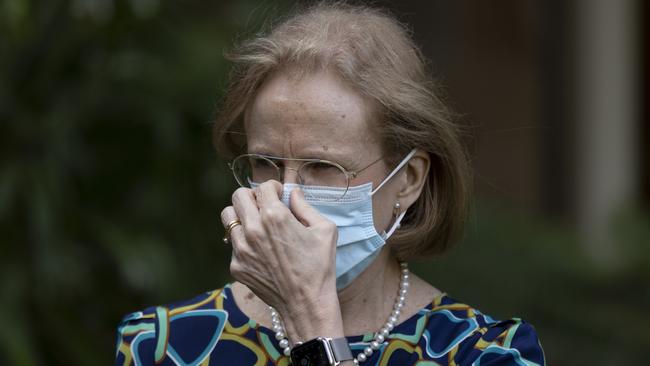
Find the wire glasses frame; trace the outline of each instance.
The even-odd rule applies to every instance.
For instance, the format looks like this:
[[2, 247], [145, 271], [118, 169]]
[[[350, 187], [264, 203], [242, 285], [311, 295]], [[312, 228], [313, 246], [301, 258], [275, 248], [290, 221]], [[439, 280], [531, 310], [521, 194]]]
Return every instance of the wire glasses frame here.
[[[321, 159], [295, 158], [284, 158], [258, 154], [243, 154], [234, 158], [228, 165], [232, 172], [238, 184], [243, 187], [251, 187], [251, 183], [261, 183], [273, 179], [277, 180], [284, 184], [284, 176], [287, 169], [295, 171], [298, 178], [298, 183], [308, 186], [333, 186], [344, 189], [339, 199], [344, 197], [348, 190], [350, 185], [350, 180], [355, 178], [362, 172], [379, 161], [384, 157], [380, 157], [369, 164], [359, 169], [352, 171], [346, 169], [338, 163], [329, 160]], [[262, 164], [264, 169], [267, 169], [266, 174], [261, 181], [257, 182], [253, 181], [247, 169], [253, 169], [250, 165], [253, 160], [258, 164]], [[290, 167], [285, 164], [281, 167], [276, 163], [280, 161], [283, 162], [297, 162], [301, 164], [296, 168]], [[320, 174], [320, 177], [314, 177], [313, 174]]]

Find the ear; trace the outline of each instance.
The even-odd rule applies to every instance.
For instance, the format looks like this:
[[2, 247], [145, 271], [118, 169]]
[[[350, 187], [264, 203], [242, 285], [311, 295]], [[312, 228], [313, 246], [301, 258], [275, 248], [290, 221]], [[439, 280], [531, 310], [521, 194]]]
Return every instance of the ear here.
[[404, 182], [398, 194], [398, 199], [402, 208], [406, 211], [419, 198], [427, 178], [431, 163], [431, 159], [429, 153], [420, 149], [419, 148], [413, 156], [405, 166], [405, 177]]

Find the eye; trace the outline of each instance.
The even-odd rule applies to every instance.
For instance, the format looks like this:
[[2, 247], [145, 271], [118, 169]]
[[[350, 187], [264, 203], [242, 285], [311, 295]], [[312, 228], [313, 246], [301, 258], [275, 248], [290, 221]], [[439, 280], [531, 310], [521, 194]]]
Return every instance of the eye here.
[[269, 160], [263, 158], [255, 157], [251, 157], [249, 160], [252, 167], [255, 168], [268, 168], [273, 166], [273, 163]]
[[306, 163], [300, 169], [299, 174], [304, 184], [308, 185], [319, 186], [342, 187], [347, 187], [347, 177], [344, 172], [337, 166], [331, 163], [315, 161]]
[[339, 170], [337, 167], [329, 163], [321, 162], [312, 162], [307, 165], [307, 168], [312, 170], [319, 171], [323, 171], [332, 169]]

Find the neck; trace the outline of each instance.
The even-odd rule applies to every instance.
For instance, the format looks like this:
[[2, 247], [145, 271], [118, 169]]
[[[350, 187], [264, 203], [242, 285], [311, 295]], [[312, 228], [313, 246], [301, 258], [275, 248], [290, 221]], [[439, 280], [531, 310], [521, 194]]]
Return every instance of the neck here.
[[396, 259], [386, 245], [371, 265], [348, 286], [338, 292], [338, 297], [346, 335], [358, 335], [363, 333], [376, 331], [385, 321], [391, 311], [398, 292], [400, 277], [400, 268]]

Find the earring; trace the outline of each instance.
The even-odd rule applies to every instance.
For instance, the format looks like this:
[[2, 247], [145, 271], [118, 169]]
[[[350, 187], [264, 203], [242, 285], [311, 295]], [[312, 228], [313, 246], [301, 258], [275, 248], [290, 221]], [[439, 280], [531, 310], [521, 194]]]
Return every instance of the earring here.
[[401, 212], [401, 206], [399, 202], [394, 203], [393, 216], [397, 217]]

